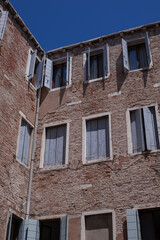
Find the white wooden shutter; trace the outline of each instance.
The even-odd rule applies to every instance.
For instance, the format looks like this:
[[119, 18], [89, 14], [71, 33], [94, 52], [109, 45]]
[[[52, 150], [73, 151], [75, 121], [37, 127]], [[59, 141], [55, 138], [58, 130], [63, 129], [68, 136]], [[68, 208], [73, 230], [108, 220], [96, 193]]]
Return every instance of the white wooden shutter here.
[[89, 160], [93, 160], [98, 158], [98, 133], [97, 129], [98, 130], [97, 126], [98, 124], [97, 119], [93, 119], [95, 120], [91, 120], [87, 121], [86, 126], [86, 132], [87, 130], [86, 135], [86, 158]]
[[30, 60], [29, 67], [28, 76], [27, 76], [29, 81], [31, 79], [32, 79], [34, 75], [35, 65], [36, 60], [37, 50], [33, 51], [31, 51], [30, 54]]
[[109, 47], [107, 43], [105, 46], [104, 44], [103, 53], [103, 71], [105, 77], [109, 72]]
[[56, 141], [57, 137], [57, 132], [55, 127], [51, 127], [53, 128], [47, 128], [46, 131], [46, 138], [45, 153], [45, 157], [44, 166], [46, 167], [51, 166], [55, 166], [56, 162], [56, 147], [57, 139]]
[[125, 69], [128, 70], [129, 70], [129, 64], [128, 51], [127, 40], [126, 42], [123, 38], [122, 40], [122, 45], [123, 59], [123, 64]]
[[103, 117], [105, 118], [99, 118], [98, 121], [98, 138], [97, 142], [98, 146], [97, 145], [98, 151], [98, 157], [99, 159], [104, 158], [110, 154], [109, 151], [109, 128], [108, 117]]
[[0, 40], [4, 39], [3, 38], [4, 33], [7, 19], [8, 15], [8, 11], [3, 11], [1, 12], [0, 23]]
[[30, 126], [26, 123], [25, 130], [25, 134], [24, 141], [23, 152], [22, 161], [27, 167], [28, 163], [29, 152], [30, 142], [31, 130]]
[[87, 61], [88, 59], [87, 63], [89, 64], [87, 64], [88, 74], [88, 79], [86, 80], [90, 80], [90, 48], [88, 48], [88, 54], [87, 59], [88, 57]]
[[56, 165], [60, 165], [65, 164], [65, 157], [66, 141], [66, 126], [64, 125], [60, 126], [57, 129], [57, 142], [56, 147], [57, 145], [56, 150]]
[[53, 62], [49, 59], [47, 57], [46, 62], [46, 69], [44, 82], [44, 86], [47, 88], [51, 89], [52, 88], [52, 84], [53, 70]]
[[18, 160], [22, 161], [23, 151], [24, 145], [25, 135], [26, 125], [23, 119], [21, 120], [21, 124], [19, 136], [18, 151], [18, 152], [17, 156]]
[[40, 236], [40, 231], [39, 222], [38, 220], [30, 219], [28, 220], [23, 220], [23, 222], [21, 224], [18, 237], [18, 240], [39, 240]]
[[151, 56], [150, 47], [149, 37], [148, 36], [148, 32], [146, 32], [145, 37], [145, 45], [146, 49], [147, 59], [148, 67], [149, 67], [152, 60]]
[[61, 218], [60, 227], [60, 240], [68, 240], [68, 216], [63, 217]]
[[67, 63], [66, 78], [66, 85], [70, 85], [71, 81], [72, 66], [72, 56], [70, 56], [67, 52]]
[[[158, 132], [157, 127], [155, 124], [154, 117], [155, 119], [155, 108], [154, 111], [152, 106], [152, 108], [146, 107], [143, 108], [144, 120], [145, 130], [146, 138], [147, 150], [156, 150], [157, 148], [156, 136], [157, 132]], [[153, 110], [152, 112], [150, 111]]]
[[128, 240], [141, 240], [141, 235], [140, 222], [139, 217], [138, 210], [130, 209], [126, 211], [127, 221], [127, 226]]
[[11, 235], [12, 221], [12, 211], [10, 211], [9, 218], [8, 226], [7, 233], [7, 240], [10, 240]]
[[43, 87], [43, 83], [44, 69], [44, 60], [42, 60], [38, 65], [36, 70], [35, 83], [35, 88], [38, 89], [42, 87]]
[[145, 150], [144, 137], [143, 125], [142, 118], [142, 114], [141, 109], [138, 109], [134, 111], [131, 111], [131, 123], [132, 135], [132, 139], [133, 151], [134, 153], [141, 152]]

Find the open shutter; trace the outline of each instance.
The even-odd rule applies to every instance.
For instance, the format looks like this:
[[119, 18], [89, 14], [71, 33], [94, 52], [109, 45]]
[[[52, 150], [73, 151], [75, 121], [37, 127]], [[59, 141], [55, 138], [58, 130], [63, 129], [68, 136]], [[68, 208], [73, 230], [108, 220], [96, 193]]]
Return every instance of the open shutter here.
[[157, 143], [157, 139], [158, 139], [156, 135], [158, 134], [158, 131], [156, 123], [155, 114], [155, 109], [152, 107], [148, 108], [150, 107], [145, 107], [143, 108], [144, 120], [145, 130], [146, 138], [147, 150], [156, 150], [159, 144]]
[[8, 11], [1, 11], [0, 14], [1, 14], [0, 21], [0, 40], [4, 39], [3, 38], [4, 33], [7, 19], [8, 15]]
[[35, 65], [36, 60], [37, 50], [33, 51], [31, 51], [30, 54], [30, 61], [28, 74], [27, 78], [28, 76], [28, 80], [32, 79], [34, 75]]
[[103, 49], [103, 68], [104, 76], [106, 76], [109, 72], [109, 48], [108, 44], [106, 44]]
[[141, 152], [145, 150], [144, 137], [143, 125], [142, 120], [142, 114], [141, 109], [138, 109], [134, 111], [131, 111], [131, 123], [132, 135], [132, 139], [133, 151], [134, 153]]
[[10, 211], [9, 218], [8, 226], [7, 233], [7, 240], [10, 240], [11, 234], [12, 220], [12, 211]]
[[83, 53], [83, 64], [84, 78], [84, 82], [87, 81], [88, 77], [87, 66], [87, 61], [88, 63], [87, 58], [87, 53]]
[[123, 38], [122, 40], [122, 44], [123, 58], [123, 63], [125, 70], [129, 70], [129, 63], [128, 52], [128, 48], [127, 43]]
[[47, 57], [46, 62], [46, 69], [44, 82], [44, 86], [47, 88], [51, 89], [52, 88], [52, 84], [53, 70], [53, 62], [49, 59]]
[[38, 220], [30, 219], [28, 220], [24, 220], [21, 224], [18, 237], [18, 240], [39, 240], [40, 236], [40, 231], [39, 222]]
[[69, 85], [71, 82], [71, 78], [72, 64], [72, 57], [68, 55], [70, 54], [67, 53], [67, 63], [66, 78], [66, 85]]
[[88, 71], [88, 80], [90, 80], [90, 71], [91, 73], [90, 68], [90, 48], [88, 48], [88, 56], [86, 57], [88, 57], [87, 61], [88, 59], [87, 63], [88, 63], [87, 67]]
[[138, 210], [130, 209], [126, 211], [127, 221], [127, 226], [128, 240], [141, 240], [141, 236], [140, 223], [139, 217]]
[[25, 137], [25, 133], [26, 125], [23, 119], [21, 121], [20, 133], [19, 137], [18, 152], [17, 156], [18, 160], [20, 160], [21, 162], [23, 154], [24, 143]]
[[43, 87], [43, 83], [44, 69], [44, 60], [42, 60], [38, 65], [37, 69], [36, 70], [35, 84], [35, 88], [38, 89], [42, 87]]
[[63, 217], [61, 218], [60, 227], [60, 240], [68, 240], [68, 216]]
[[148, 66], [149, 68], [152, 59], [151, 56], [150, 48], [150, 44], [148, 34], [148, 32], [146, 32], [145, 37], [145, 42], [146, 50], [147, 58]]
[[30, 126], [26, 123], [25, 132], [24, 145], [23, 150], [24, 148], [23, 152], [22, 161], [27, 167], [28, 163], [29, 152], [30, 142], [31, 130]]

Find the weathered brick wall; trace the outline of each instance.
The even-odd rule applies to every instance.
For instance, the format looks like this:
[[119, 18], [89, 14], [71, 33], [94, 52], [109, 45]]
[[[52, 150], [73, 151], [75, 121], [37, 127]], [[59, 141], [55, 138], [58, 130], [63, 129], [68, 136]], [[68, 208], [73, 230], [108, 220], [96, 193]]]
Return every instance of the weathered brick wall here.
[[[129, 72], [128, 74], [124, 74], [123, 70], [122, 57], [121, 36], [108, 39], [110, 55], [110, 77], [102, 81], [93, 82], [86, 85], [83, 82], [83, 57], [80, 52], [85, 49], [73, 49], [75, 56], [73, 57], [72, 80], [72, 84], [69, 88], [47, 92], [47, 90], [43, 89], [39, 118], [39, 125], [37, 141], [37, 147], [34, 179], [32, 192], [31, 211], [32, 216], [36, 218], [44, 216], [48, 217], [52, 215], [68, 214], [70, 218], [69, 236], [69, 240], [80, 240], [81, 226], [80, 218], [83, 211], [90, 211], [106, 209], [111, 209], [115, 210], [116, 218], [116, 230], [117, 240], [125, 239], [126, 233], [126, 209], [135, 207], [158, 206], [160, 197], [159, 190], [160, 185], [159, 176], [160, 164], [159, 166], [160, 151], [146, 155], [139, 154], [132, 156], [128, 154], [126, 111], [129, 108], [146, 106], [152, 104], [160, 104], [160, 88], [153, 85], [160, 82], [159, 54], [160, 50], [160, 45], [159, 28], [149, 29], [150, 44], [153, 61], [153, 67], [149, 70]], [[82, 165], [82, 117], [103, 112], [111, 112], [111, 129], [112, 139], [113, 159], [104, 162]], [[47, 170], [43, 169], [39, 169], [41, 148], [41, 144], [43, 129], [43, 124], [64, 120], [71, 120], [70, 126], [69, 143], [69, 163], [66, 168], [57, 170], [53, 169]], [[145, 32], [136, 32], [129, 35], [124, 35], [125, 40], [130, 38], [144, 36]], [[108, 94], [121, 91], [121, 94], [114, 96]], [[83, 189], [82, 185], [90, 184], [89, 188]], [[68, 103], [82, 101], [74, 105], [68, 105]], [[97, 46], [103, 45], [103, 43], [97, 43]]]
[[15, 214], [23, 218], [26, 208], [26, 201], [29, 173], [29, 169], [18, 162], [16, 158], [17, 139], [20, 125], [20, 116], [19, 111], [23, 112], [33, 125], [34, 123], [34, 115], [36, 99], [36, 93], [33, 87], [29, 86], [25, 78], [26, 69], [29, 50], [29, 42], [27, 42], [26, 37], [22, 32], [19, 26], [11, 15], [9, 14], [3, 39], [0, 43], [0, 115], [0, 167], [0, 214], [0, 239], [5, 239], [6, 229], [8, 220], [9, 210], [12, 209]]

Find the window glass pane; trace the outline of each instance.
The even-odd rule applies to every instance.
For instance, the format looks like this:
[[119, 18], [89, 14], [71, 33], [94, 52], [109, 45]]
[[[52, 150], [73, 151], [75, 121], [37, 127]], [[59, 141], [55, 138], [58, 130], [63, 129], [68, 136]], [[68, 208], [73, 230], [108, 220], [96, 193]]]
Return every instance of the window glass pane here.
[[136, 48], [135, 47], [131, 47], [130, 49], [129, 47], [129, 58], [130, 70], [133, 70], [138, 68], [137, 61], [137, 57]]
[[53, 71], [53, 87], [55, 88], [59, 87], [66, 86], [66, 63], [62, 63], [64, 64], [59, 64], [54, 66]]
[[94, 79], [98, 77], [98, 63], [97, 56], [91, 56], [90, 62], [91, 68], [90, 67], [91, 75], [91, 79]]
[[98, 57], [98, 77], [103, 77], [104, 73], [103, 72], [103, 54], [99, 54]]

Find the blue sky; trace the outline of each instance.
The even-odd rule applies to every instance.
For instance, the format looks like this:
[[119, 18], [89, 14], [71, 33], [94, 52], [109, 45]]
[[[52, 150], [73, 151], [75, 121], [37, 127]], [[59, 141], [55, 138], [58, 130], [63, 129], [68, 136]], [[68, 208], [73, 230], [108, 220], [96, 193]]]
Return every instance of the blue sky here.
[[83, 0], [78, 1], [70, 0], [61, 0], [57, 1], [53, 0], [9, 0], [42, 47], [46, 51], [60, 47], [91, 39], [104, 35], [149, 23], [153, 22], [160, 21], [160, 0], [136, 0], [132, 1], [122, 0]]

